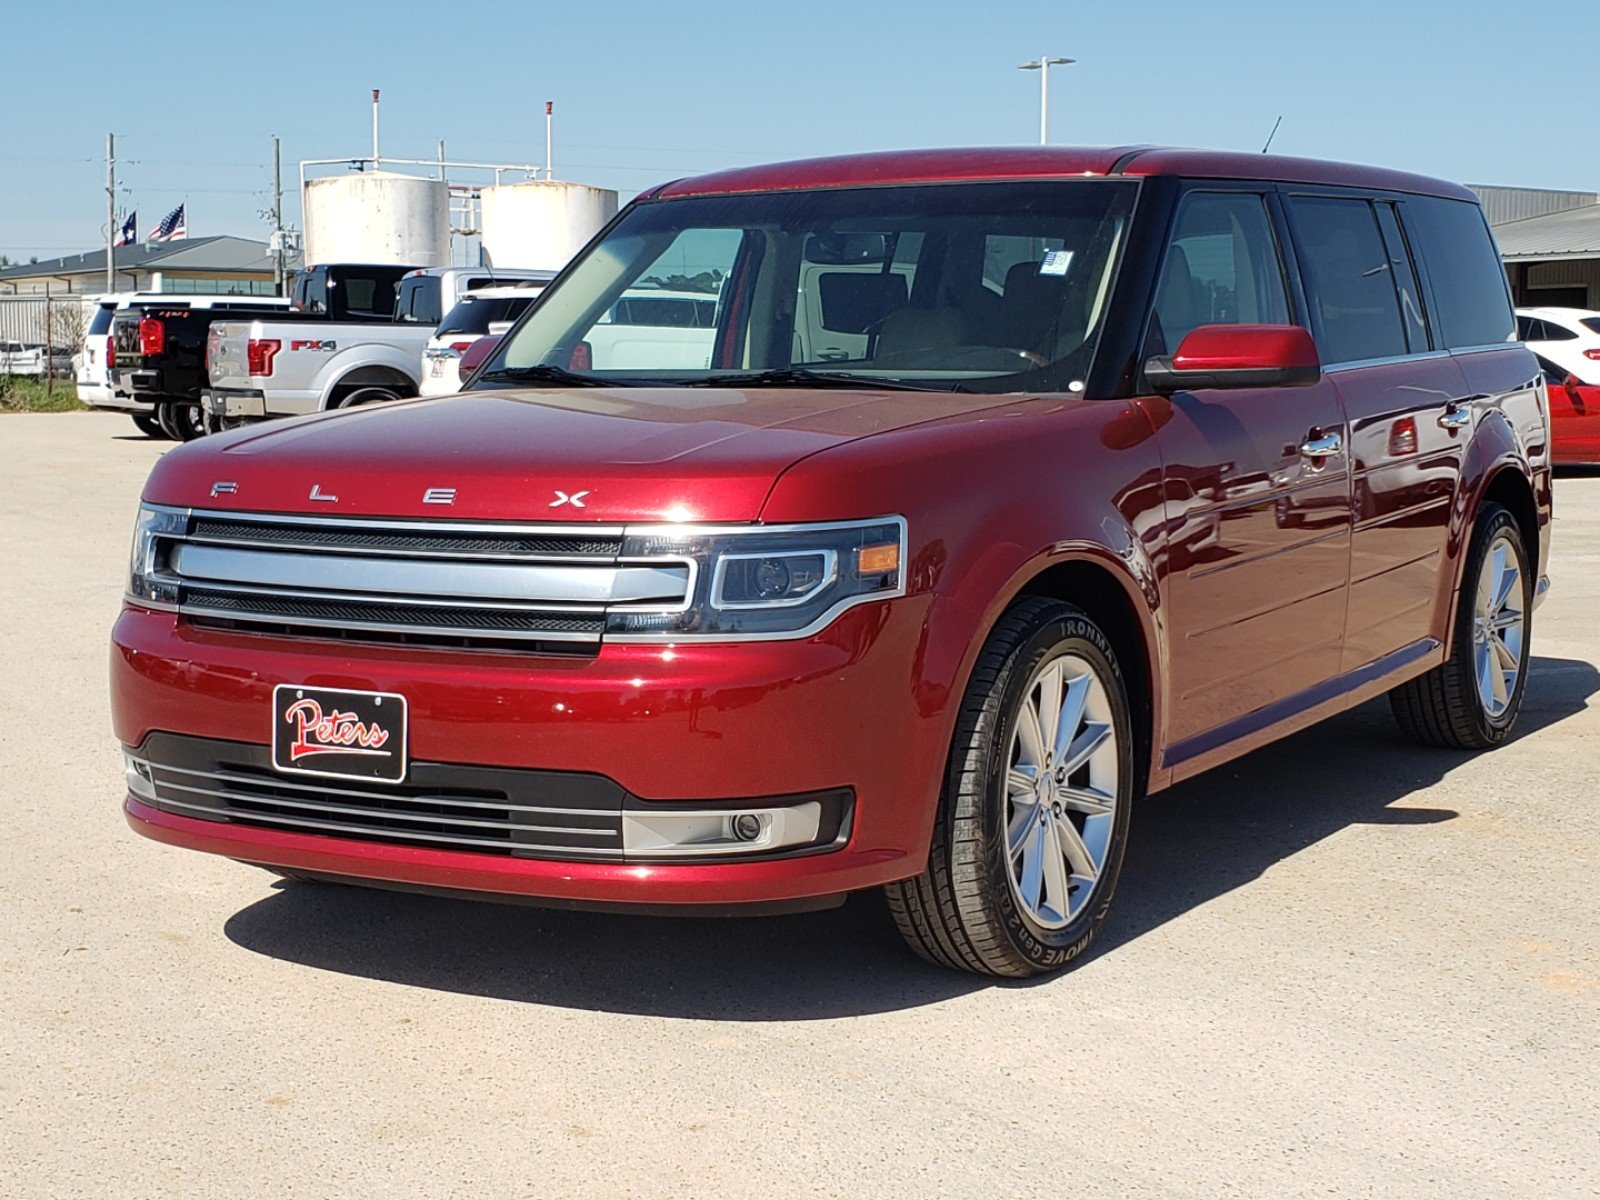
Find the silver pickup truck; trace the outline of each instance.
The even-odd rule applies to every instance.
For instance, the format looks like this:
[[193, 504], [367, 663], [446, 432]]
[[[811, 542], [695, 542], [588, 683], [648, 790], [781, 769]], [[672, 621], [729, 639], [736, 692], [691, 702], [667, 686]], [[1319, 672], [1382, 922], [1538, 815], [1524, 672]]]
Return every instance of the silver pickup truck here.
[[205, 352], [209, 385], [201, 397], [208, 429], [231, 427], [247, 420], [280, 417], [417, 395], [421, 354], [432, 332], [432, 324], [395, 320], [395, 295], [400, 284], [413, 267], [344, 265], [312, 266], [297, 278], [292, 309], [282, 315], [212, 323]]

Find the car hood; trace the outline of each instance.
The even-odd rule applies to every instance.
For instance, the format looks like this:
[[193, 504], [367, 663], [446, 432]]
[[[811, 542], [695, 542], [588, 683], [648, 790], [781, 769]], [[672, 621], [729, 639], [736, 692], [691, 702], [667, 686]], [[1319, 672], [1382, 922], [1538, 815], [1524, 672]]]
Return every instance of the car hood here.
[[845, 442], [1017, 403], [1017, 395], [792, 389], [588, 388], [488, 391], [369, 407], [256, 426], [202, 439], [167, 453], [153, 471], [144, 496], [153, 503], [240, 511], [571, 522], [755, 521], [775, 480], [796, 461]]

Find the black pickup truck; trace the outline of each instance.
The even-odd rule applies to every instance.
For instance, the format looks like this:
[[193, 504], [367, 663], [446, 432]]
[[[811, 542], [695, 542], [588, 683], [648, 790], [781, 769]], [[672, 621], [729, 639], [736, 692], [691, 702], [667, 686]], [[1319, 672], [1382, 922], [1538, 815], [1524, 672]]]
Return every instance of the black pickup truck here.
[[109, 371], [111, 387], [119, 394], [150, 404], [163, 432], [176, 440], [189, 441], [205, 432], [201, 394], [209, 385], [206, 364], [207, 337], [213, 321], [277, 316], [293, 310], [304, 320], [392, 322], [395, 292], [401, 278], [416, 268], [404, 265], [331, 264], [311, 267], [298, 275], [293, 299], [241, 296], [181, 296], [169, 304], [148, 301], [117, 312], [111, 330], [114, 364]]

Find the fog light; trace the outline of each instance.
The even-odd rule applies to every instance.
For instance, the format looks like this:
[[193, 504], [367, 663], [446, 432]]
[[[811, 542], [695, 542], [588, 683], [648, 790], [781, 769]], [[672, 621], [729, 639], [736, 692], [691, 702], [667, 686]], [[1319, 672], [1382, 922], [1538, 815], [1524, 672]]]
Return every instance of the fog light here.
[[155, 788], [148, 764], [134, 757], [124, 748], [125, 776], [127, 790], [134, 795], [146, 800], [157, 800]]
[[624, 809], [622, 822], [625, 857], [658, 858], [751, 854], [811, 845], [817, 841], [822, 823], [822, 805], [816, 801], [806, 801], [795, 805], [732, 813], [725, 810], [654, 809], [646, 807]]

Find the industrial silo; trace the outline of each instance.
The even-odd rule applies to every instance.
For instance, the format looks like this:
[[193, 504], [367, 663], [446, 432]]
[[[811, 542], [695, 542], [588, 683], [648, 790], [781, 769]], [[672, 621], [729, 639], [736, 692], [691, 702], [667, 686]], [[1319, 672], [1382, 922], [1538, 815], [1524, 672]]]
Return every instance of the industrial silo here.
[[559, 270], [618, 210], [618, 194], [614, 191], [571, 182], [536, 180], [484, 188], [481, 197], [481, 243], [488, 262], [497, 267], [529, 269]]
[[450, 264], [450, 198], [446, 182], [380, 170], [308, 180], [304, 188], [305, 260], [308, 264], [348, 263], [446, 266]]

